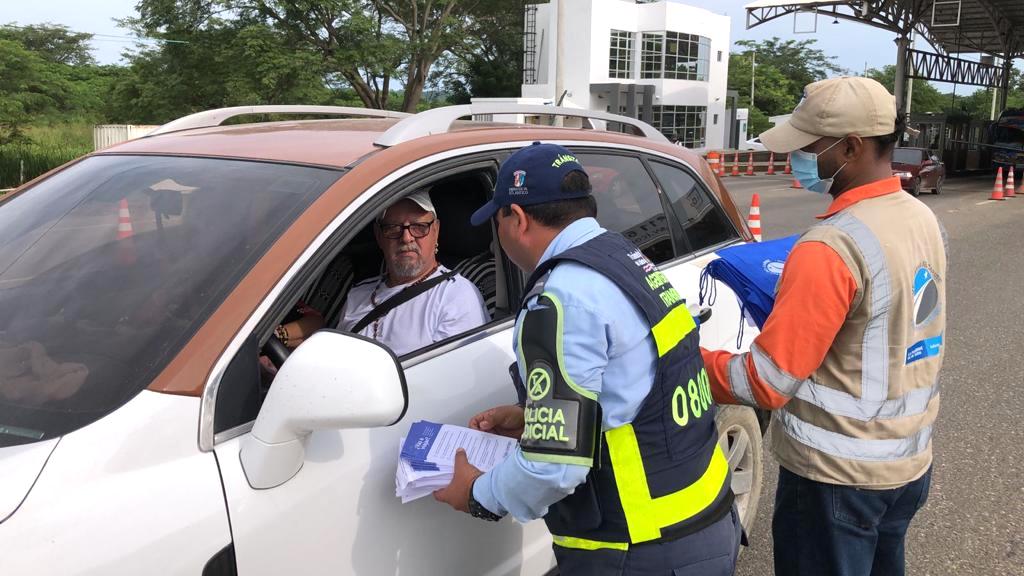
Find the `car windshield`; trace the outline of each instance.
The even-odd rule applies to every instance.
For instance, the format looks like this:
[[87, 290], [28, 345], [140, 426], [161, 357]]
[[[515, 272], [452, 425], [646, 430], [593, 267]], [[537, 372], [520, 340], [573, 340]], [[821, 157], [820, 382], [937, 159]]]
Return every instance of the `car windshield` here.
[[65, 434], [102, 418], [138, 394], [161, 371], [283, 230], [341, 175], [341, 171], [290, 165], [203, 158], [110, 155], [87, 158], [0, 204], [0, 446], [29, 443]]
[[922, 163], [924, 158], [923, 151], [915, 149], [896, 148], [893, 152], [892, 162], [902, 164], [918, 165]]

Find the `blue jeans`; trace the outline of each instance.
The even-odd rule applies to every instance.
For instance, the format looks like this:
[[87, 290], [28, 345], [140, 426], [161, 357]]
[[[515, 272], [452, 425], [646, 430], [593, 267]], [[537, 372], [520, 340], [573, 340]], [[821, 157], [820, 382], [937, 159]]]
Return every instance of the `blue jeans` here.
[[886, 490], [870, 490], [823, 483], [804, 478], [780, 467], [772, 528], [773, 532], [775, 576], [902, 576], [905, 570], [904, 541], [910, 521], [927, 500], [931, 476], [931, 468], [921, 478], [899, 488]]
[[737, 511], [734, 505], [731, 512], [704, 529], [684, 537], [666, 542], [634, 545], [627, 551], [603, 549], [595, 550], [580, 550], [553, 545], [560, 576], [730, 576], [734, 574], [742, 532]]

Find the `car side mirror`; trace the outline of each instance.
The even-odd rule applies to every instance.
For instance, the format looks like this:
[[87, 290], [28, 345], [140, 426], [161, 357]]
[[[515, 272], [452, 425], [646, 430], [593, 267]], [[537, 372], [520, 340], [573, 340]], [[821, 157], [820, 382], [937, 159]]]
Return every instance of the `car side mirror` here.
[[393, 351], [375, 341], [356, 335], [329, 330], [320, 330], [293, 351], [276, 375], [251, 432], [241, 443], [240, 460], [248, 482], [255, 489], [273, 488], [291, 479], [303, 467], [305, 443], [309, 435], [316, 430], [384, 427], [396, 423], [404, 416], [408, 403], [408, 393], [402, 369]]

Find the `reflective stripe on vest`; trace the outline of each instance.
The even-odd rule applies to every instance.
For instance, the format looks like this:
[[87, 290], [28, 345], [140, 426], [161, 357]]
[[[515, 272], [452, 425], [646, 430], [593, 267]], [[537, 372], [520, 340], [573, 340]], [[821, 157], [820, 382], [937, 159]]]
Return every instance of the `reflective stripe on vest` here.
[[864, 439], [851, 437], [810, 424], [796, 417], [784, 408], [774, 412], [785, 433], [799, 442], [814, 448], [824, 453], [841, 458], [868, 461], [891, 461], [912, 457], [925, 451], [929, 446], [932, 433], [932, 425], [925, 427], [909, 437], [896, 439]]
[[607, 542], [574, 537], [552, 535], [554, 544], [566, 548], [585, 550], [611, 549], [624, 551], [629, 549], [629, 543], [621, 542]]
[[728, 478], [728, 464], [720, 445], [716, 446], [708, 467], [699, 479], [679, 491], [656, 498], [651, 497], [637, 439], [631, 423], [606, 431], [605, 436], [620, 500], [628, 527], [630, 539], [634, 544], [661, 538], [661, 529], [684, 521], [698, 514], [713, 504]]
[[696, 324], [692, 315], [685, 304], [679, 304], [667, 313], [665, 317], [652, 327], [651, 332], [657, 346], [658, 356], [662, 357], [670, 351], [684, 339], [690, 332], [696, 328]]

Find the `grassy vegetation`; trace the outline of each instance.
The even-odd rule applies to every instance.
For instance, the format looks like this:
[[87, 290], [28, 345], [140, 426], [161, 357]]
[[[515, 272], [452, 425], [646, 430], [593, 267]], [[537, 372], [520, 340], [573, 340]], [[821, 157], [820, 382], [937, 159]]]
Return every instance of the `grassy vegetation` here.
[[65, 124], [35, 125], [24, 130], [28, 139], [23, 142], [0, 147], [0, 189], [14, 187], [67, 162], [92, 151], [92, 123], [69, 123]]

